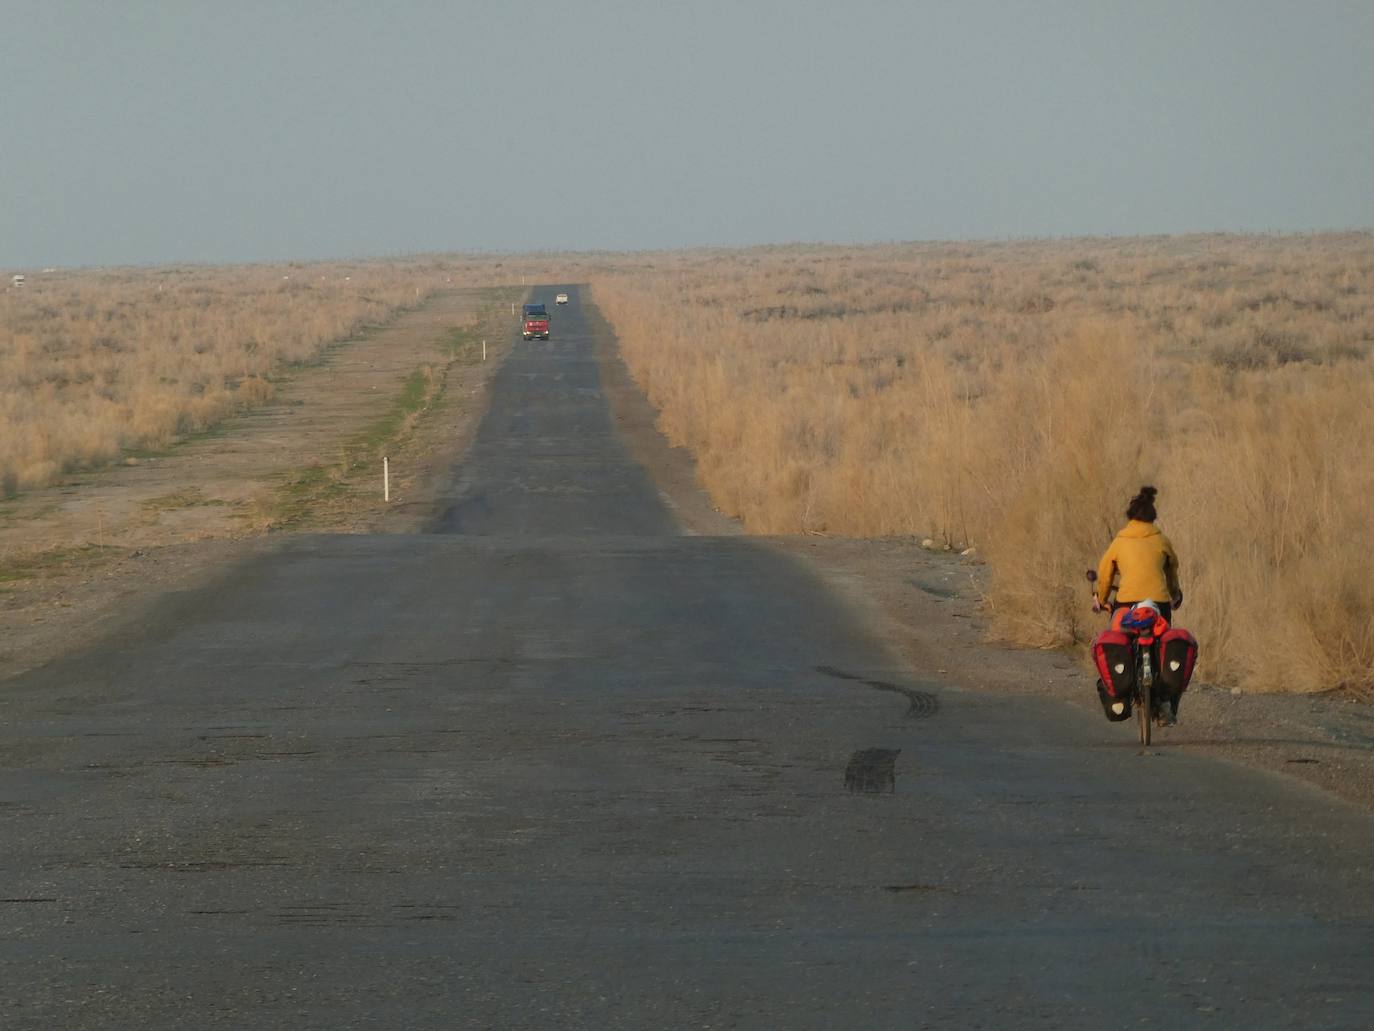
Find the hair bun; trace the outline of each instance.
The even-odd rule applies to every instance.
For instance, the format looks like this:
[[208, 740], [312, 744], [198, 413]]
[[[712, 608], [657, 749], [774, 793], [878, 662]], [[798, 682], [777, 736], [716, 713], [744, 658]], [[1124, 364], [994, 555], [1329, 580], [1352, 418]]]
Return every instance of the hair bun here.
[[1154, 499], [1157, 492], [1155, 487], [1147, 485], [1141, 487], [1139, 493], [1131, 500], [1126, 513], [1128, 519], [1153, 523], [1157, 516]]

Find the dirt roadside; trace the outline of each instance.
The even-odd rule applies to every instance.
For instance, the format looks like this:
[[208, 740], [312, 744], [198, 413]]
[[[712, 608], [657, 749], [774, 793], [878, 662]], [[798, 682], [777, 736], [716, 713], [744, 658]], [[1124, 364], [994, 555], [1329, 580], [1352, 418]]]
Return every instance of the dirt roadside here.
[[[47, 661], [62, 651], [136, 620], [144, 602], [162, 592], [193, 588], [227, 564], [268, 546], [278, 532], [406, 532], [427, 515], [429, 496], [463, 452], [485, 406], [485, 389], [510, 344], [509, 306], [523, 289], [454, 289], [326, 351], [319, 362], [281, 373], [273, 399], [159, 453], [134, 455], [124, 464], [74, 475], [52, 488], [25, 493], [0, 505], [0, 680]], [[381, 454], [391, 458], [392, 502], [382, 501]]]
[[[1087, 654], [1016, 649], [991, 642], [981, 608], [986, 569], [975, 559], [925, 548], [915, 539], [865, 540], [811, 536], [756, 539], [807, 563], [859, 611], [864, 611], [896, 652], [944, 688], [1042, 697], [1069, 704], [1101, 720], [1103, 747], [1136, 748], [1134, 723], [1113, 725], [1102, 719], [1094, 688], [1095, 678]], [[1204, 661], [1180, 708], [1180, 726], [1161, 731], [1149, 754], [1163, 758], [1176, 751], [1200, 754], [1299, 778], [1364, 807], [1374, 808], [1374, 707], [1344, 697], [1238, 693], [1207, 685]], [[707, 535], [744, 534], [739, 523], [713, 509], [696, 479], [693, 458], [685, 449], [669, 447], [655, 425], [655, 413], [610, 342], [613, 337], [603, 319], [602, 379], [614, 417], [633, 456], [647, 469], [689, 532]]]

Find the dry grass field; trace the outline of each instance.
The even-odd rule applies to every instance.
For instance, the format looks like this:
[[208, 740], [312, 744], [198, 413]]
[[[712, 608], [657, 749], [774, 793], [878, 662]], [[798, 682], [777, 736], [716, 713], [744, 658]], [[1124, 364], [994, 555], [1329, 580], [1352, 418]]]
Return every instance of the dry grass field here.
[[23, 289], [0, 289], [0, 497], [53, 483], [65, 472], [113, 461], [132, 449], [161, 448], [176, 438], [204, 429], [233, 411], [271, 397], [273, 377], [294, 363], [310, 362], [329, 346], [422, 302], [435, 290], [451, 282], [470, 285], [503, 279], [500, 263], [417, 259], [392, 261], [260, 266], [97, 270], [30, 275]]
[[1374, 689], [1374, 311], [1374, 234], [1354, 233], [1275, 237], [1221, 236], [836, 248], [791, 247], [643, 258], [594, 277], [594, 296], [617, 331], [628, 366], [661, 412], [660, 425], [672, 441], [692, 449], [715, 503], [756, 533], [932, 537], [950, 548], [974, 547], [989, 566], [988, 604], [997, 632], [1012, 642], [1047, 647], [1084, 639], [1093, 629], [1083, 577], [1121, 523], [1126, 501], [1142, 482], [1160, 487], [1160, 523], [1180, 550], [1187, 602], [1179, 618], [1203, 639], [1207, 678], [1270, 690]]

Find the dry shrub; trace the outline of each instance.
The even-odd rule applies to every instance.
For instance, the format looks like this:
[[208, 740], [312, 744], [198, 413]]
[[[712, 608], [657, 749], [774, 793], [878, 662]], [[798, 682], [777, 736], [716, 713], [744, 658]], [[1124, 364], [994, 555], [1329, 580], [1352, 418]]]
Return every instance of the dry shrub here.
[[274, 395], [274, 387], [270, 380], [258, 375], [252, 375], [246, 377], [237, 384], [236, 391], [237, 396], [243, 403], [252, 405], [266, 402]]
[[660, 410], [664, 433], [696, 454], [703, 483], [719, 506], [758, 533], [821, 532], [855, 536], [934, 535], [953, 548], [976, 545], [990, 566], [988, 603], [997, 633], [1019, 643], [1048, 647], [1083, 639], [1093, 626], [1083, 577], [1121, 523], [1126, 501], [1142, 482], [1160, 487], [1161, 523], [1181, 552], [1188, 601], [1182, 614], [1204, 641], [1208, 677], [1270, 689], [1374, 688], [1374, 527], [1366, 501], [1374, 487], [1374, 362], [1374, 235], [1355, 234], [1269, 238], [1219, 237], [865, 248], [779, 248], [655, 257], [653, 269], [625, 268], [594, 278], [596, 299], [617, 330], [629, 368]]
[[1247, 682], [1307, 692], [1335, 686], [1369, 689], [1374, 683], [1374, 581], [1374, 520], [1367, 500], [1374, 496], [1374, 410], [1370, 403], [1374, 379], [1367, 366], [1354, 370], [1291, 370], [1224, 383], [1200, 373], [1204, 395], [1217, 400], [1193, 410], [1187, 431], [1172, 448], [1165, 474], [1175, 487], [1169, 525], [1188, 541], [1193, 557], [1190, 617]]

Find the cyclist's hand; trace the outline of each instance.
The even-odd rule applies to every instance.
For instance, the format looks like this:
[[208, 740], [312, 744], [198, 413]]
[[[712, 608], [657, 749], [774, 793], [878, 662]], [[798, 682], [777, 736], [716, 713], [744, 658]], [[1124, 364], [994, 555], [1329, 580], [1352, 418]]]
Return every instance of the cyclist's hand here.
[[1171, 597], [1172, 607], [1176, 610], [1182, 606], [1183, 602], [1183, 592], [1180, 590]]

